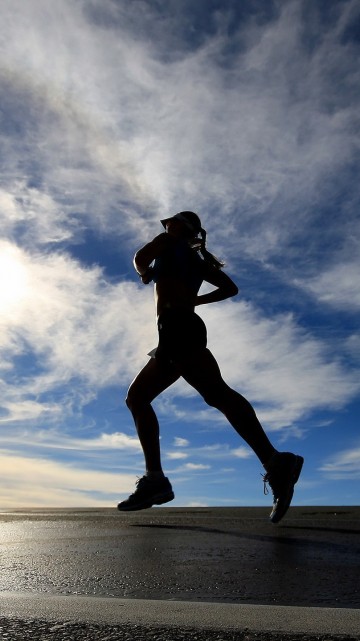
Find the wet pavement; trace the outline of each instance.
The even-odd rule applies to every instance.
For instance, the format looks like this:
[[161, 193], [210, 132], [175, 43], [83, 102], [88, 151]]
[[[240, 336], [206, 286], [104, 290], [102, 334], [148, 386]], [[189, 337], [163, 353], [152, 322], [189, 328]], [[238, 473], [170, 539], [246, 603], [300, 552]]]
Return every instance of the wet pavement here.
[[43, 593], [50, 595], [82, 595], [128, 599], [154, 599], [221, 603], [348, 608], [360, 608], [360, 507], [305, 508], [294, 507], [279, 525], [275, 526], [267, 521], [268, 508], [155, 508], [137, 513], [123, 514], [114, 509], [92, 510], [37, 510], [0, 512], [0, 591]]

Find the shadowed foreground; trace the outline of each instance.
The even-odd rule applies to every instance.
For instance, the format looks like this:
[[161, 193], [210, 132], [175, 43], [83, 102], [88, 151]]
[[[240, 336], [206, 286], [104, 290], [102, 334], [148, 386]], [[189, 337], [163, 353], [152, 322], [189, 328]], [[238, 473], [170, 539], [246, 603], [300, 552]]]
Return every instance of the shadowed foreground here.
[[[0, 513], [1, 591], [54, 595], [87, 595], [125, 599], [149, 599], [191, 602], [339, 608], [360, 608], [359, 572], [360, 566], [360, 509], [355, 507], [305, 508], [292, 508], [282, 523], [275, 527], [267, 521], [268, 508], [159, 508], [131, 514], [121, 514], [112, 509], [98, 510], [20, 510]], [[43, 638], [31, 631], [31, 638], [61, 639], [85, 639], [170, 638], [159, 626], [147, 637], [144, 628], [137, 637], [128, 627], [105, 633], [104, 624], [93, 622], [94, 630], [86, 636], [84, 630], [77, 637], [69, 624], [44, 622]], [[262, 639], [261, 633], [253, 629], [222, 632], [207, 630], [204, 639]], [[30, 623], [23, 620], [6, 636], [6, 626], [15, 624], [16, 617], [0, 620], [1, 638], [20, 639], [16, 631]], [[171, 639], [201, 638], [199, 628], [194, 637], [188, 629], [171, 632]], [[265, 638], [270, 641], [283, 637], [271, 635], [270, 629]], [[97, 637], [96, 624], [104, 628]], [[301, 635], [301, 639], [320, 638]], [[29, 629], [23, 638], [30, 638]]]

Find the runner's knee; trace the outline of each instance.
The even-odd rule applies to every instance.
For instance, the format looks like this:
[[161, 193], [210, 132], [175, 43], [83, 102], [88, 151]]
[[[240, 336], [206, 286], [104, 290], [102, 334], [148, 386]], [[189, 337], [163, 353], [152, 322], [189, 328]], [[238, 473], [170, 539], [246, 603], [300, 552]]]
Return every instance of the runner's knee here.
[[132, 402], [130, 392], [128, 392], [125, 399], [125, 402], [129, 410], [131, 410], [132, 404]]
[[139, 387], [135, 384], [130, 386], [125, 399], [125, 402], [129, 410], [133, 413], [150, 404], [152, 399], [149, 399], [148, 394], [143, 391], [145, 390], [141, 387]]
[[129, 390], [128, 390], [125, 402], [127, 406], [130, 411], [133, 411], [135, 408], [139, 403], [139, 397], [136, 391], [133, 386], [130, 386]]

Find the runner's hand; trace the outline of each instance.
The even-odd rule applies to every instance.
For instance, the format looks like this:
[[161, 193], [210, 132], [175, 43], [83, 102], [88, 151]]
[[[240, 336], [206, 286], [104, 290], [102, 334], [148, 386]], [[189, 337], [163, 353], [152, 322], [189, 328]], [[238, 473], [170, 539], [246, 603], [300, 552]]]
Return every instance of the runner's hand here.
[[148, 284], [152, 281], [153, 277], [153, 271], [152, 267], [149, 267], [144, 274], [140, 275], [139, 275], [141, 280], [143, 284]]

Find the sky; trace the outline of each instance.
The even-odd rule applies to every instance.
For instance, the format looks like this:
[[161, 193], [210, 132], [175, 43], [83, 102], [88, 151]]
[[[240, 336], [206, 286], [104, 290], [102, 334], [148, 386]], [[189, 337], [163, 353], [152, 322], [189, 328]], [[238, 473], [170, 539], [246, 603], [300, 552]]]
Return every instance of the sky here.
[[[360, 6], [357, 0], [146, 0], [0, 0], [0, 325], [0, 507], [110, 507], [128, 496], [144, 472], [143, 458], [125, 398], [128, 387], [157, 341], [152, 285], [142, 286], [132, 266], [133, 253], [162, 230], [159, 220], [182, 210], [197, 211], [208, 234], [208, 249], [225, 261], [225, 270], [240, 288], [238, 297], [198, 309], [208, 328], [208, 344], [219, 363], [225, 380], [251, 402], [275, 448], [305, 456], [304, 470], [295, 491], [294, 505], [357, 505], [360, 491], [359, 379], [360, 163]], [[177, 495], [172, 506], [271, 506], [271, 496], [264, 496], [261, 463], [221, 415], [181, 380], [153, 403], [160, 421], [163, 465]]]

